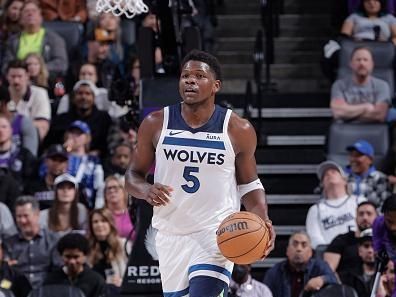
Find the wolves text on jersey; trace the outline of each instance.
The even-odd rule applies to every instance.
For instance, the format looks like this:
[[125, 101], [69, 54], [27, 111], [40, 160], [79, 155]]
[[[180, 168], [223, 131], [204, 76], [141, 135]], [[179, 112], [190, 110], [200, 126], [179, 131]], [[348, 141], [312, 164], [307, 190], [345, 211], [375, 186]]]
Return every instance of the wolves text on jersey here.
[[166, 159], [168, 160], [184, 162], [197, 163], [205, 163], [211, 165], [220, 165], [224, 164], [224, 160], [225, 156], [223, 153], [207, 152], [194, 151], [174, 149], [163, 149]]

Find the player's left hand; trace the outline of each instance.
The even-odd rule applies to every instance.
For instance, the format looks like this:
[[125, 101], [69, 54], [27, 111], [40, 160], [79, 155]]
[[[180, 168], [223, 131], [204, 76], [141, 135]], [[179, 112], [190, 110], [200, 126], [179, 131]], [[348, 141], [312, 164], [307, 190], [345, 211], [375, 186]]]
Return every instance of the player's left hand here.
[[268, 219], [264, 220], [266, 226], [270, 233], [270, 239], [269, 241], [263, 257], [262, 260], [266, 258], [271, 251], [275, 248], [275, 244], [276, 234], [272, 224], [272, 221]]

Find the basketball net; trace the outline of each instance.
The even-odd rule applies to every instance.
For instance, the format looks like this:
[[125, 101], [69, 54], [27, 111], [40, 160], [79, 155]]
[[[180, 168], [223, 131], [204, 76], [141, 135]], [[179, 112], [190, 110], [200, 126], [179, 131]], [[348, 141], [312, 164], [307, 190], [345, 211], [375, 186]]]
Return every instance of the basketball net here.
[[135, 15], [148, 12], [148, 8], [146, 4], [141, 0], [97, 0], [96, 9], [99, 13], [103, 12], [107, 13], [111, 13], [117, 16], [120, 16], [124, 14], [127, 18], [133, 18]]

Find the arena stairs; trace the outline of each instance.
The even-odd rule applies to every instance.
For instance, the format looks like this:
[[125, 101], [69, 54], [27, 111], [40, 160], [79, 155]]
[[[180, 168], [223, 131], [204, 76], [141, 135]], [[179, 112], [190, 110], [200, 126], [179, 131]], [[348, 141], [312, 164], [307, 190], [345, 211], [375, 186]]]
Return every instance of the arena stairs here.
[[[318, 184], [316, 173], [316, 166], [325, 159], [325, 139], [331, 120], [331, 113], [329, 107], [329, 83], [321, 74], [319, 63], [321, 48], [330, 36], [330, 1], [304, 0], [283, 0], [279, 20], [279, 36], [275, 38], [275, 62], [271, 67], [271, 79], [277, 90], [264, 92], [261, 97], [262, 117], [258, 119], [256, 88], [253, 82], [253, 94], [250, 98], [251, 106], [251, 121], [255, 126], [260, 139], [256, 154], [258, 174], [266, 189], [269, 206], [269, 214], [277, 232], [276, 248], [267, 259], [253, 264], [253, 275], [261, 280], [266, 269], [284, 259], [289, 235], [296, 231], [305, 229], [305, 220], [308, 208], [320, 198], [312, 192]], [[253, 51], [257, 29], [261, 29], [260, 0], [246, 0], [242, 1], [224, 0], [218, 12], [218, 18], [216, 54], [223, 66], [224, 83], [222, 92], [218, 97], [218, 102], [228, 102], [238, 114], [243, 115], [246, 97], [246, 83], [253, 80]]]

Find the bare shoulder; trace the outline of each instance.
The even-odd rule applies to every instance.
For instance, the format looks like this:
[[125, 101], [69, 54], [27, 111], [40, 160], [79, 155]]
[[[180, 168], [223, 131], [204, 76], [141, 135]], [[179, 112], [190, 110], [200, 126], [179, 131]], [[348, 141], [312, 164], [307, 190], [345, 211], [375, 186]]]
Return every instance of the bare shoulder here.
[[231, 115], [228, 128], [229, 135], [234, 148], [235, 153], [238, 154], [239, 152], [252, 150], [254, 151], [257, 143], [257, 139], [255, 130], [251, 123], [247, 120], [241, 117], [234, 112]]
[[162, 109], [157, 111], [152, 112], [145, 117], [142, 123], [146, 123], [150, 125], [162, 125], [164, 114], [164, 110]]
[[148, 141], [152, 141], [154, 145], [155, 145], [158, 140], [159, 135], [161, 131], [163, 123], [164, 113], [163, 109], [160, 110], [152, 112], [145, 117], [141, 124], [139, 128], [138, 135], [138, 141], [144, 139]]

